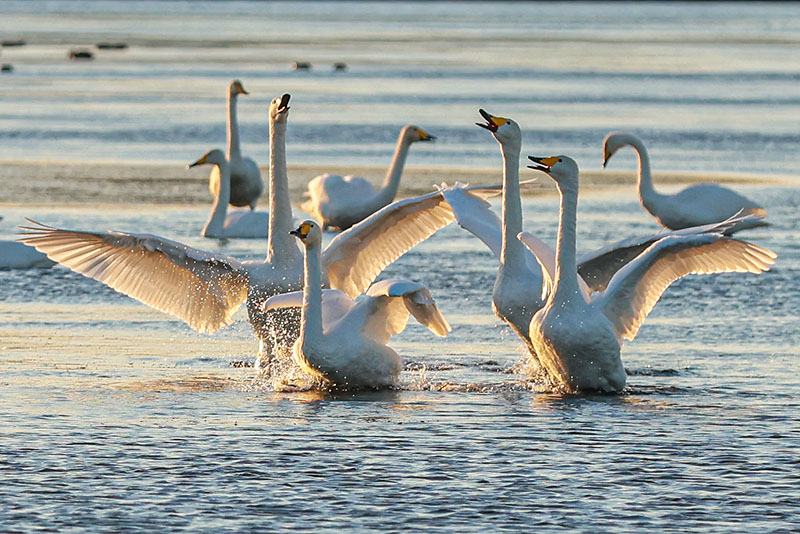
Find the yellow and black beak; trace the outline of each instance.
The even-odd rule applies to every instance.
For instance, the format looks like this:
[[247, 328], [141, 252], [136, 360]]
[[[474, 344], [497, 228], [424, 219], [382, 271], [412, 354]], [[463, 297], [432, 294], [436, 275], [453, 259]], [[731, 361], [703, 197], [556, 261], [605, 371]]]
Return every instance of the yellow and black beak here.
[[208, 154], [206, 154], [199, 159], [192, 163], [187, 165], [187, 169], [204, 164], [207, 162], [207, 158]]
[[486, 120], [486, 124], [480, 123], [474, 123], [478, 126], [488, 130], [493, 133], [497, 132], [499, 128], [508, 122], [507, 119], [499, 117], [495, 117], [484, 110], [479, 108], [479, 112], [484, 119]]
[[236, 83], [235, 86], [236, 90], [238, 94], [242, 94], [249, 95], [249, 92], [246, 90], [245, 89], [241, 83]]
[[536, 170], [541, 171], [549, 174], [552, 168], [559, 160], [559, 158], [554, 156], [542, 158], [534, 156], [528, 156], [528, 159], [536, 165], [530, 165], [527, 167]]
[[612, 155], [611, 152], [606, 149], [605, 151], [604, 149], [604, 156], [602, 165], [604, 169], [606, 167], [609, 160]]
[[282, 95], [282, 98], [280, 103], [277, 109], [279, 113], [280, 112], [285, 112], [289, 110], [290, 109], [289, 104], [288, 106], [291, 96], [287, 93]]
[[310, 223], [302, 223], [298, 228], [289, 232], [290, 234], [295, 236], [302, 240], [307, 237], [312, 227]]
[[418, 129], [418, 133], [421, 141], [435, 141], [436, 137], [432, 135], [421, 129]]

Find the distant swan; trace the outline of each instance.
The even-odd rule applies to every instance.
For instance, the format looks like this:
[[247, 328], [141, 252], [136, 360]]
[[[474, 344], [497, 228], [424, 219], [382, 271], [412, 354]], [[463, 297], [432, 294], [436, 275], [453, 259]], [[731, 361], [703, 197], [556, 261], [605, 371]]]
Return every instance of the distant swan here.
[[411, 144], [420, 141], [432, 141], [436, 138], [416, 126], [408, 125], [401, 130], [392, 162], [380, 190], [376, 191], [370, 182], [361, 177], [326, 174], [315, 177], [308, 183], [308, 190], [304, 195], [310, 198], [300, 206], [302, 210], [310, 214], [322, 223], [323, 228], [347, 229], [393, 201], [397, 193], [405, 161]]
[[765, 248], [718, 234], [709, 234], [667, 237], [656, 242], [615, 274], [604, 291], [595, 293], [587, 303], [578, 284], [576, 256], [576, 220], [579, 174], [578, 165], [566, 155], [541, 158], [531, 156], [532, 168], [546, 173], [556, 182], [561, 201], [555, 272], [551, 274], [543, 265], [546, 304], [534, 316], [530, 324], [529, 335], [539, 361], [553, 381], [571, 391], [590, 390], [612, 392], [622, 390], [626, 383], [626, 374], [620, 358], [622, 339], [632, 340], [646, 317], [671, 283], [689, 274], [708, 274], [726, 272], [743, 272], [758, 273], [768, 270], [777, 255]]
[[[21, 241], [48, 255], [52, 259], [79, 273], [97, 280], [152, 307], [179, 318], [199, 332], [213, 332], [230, 324], [237, 309], [246, 301], [251, 324], [262, 344], [262, 352], [270, 353], [277, 331], [291, 337], [292, 323], [276, 326], [274, 318], [260, 310], [260, 304], [272, 295], [302, 289], [303, 256], [290, 232], [293, 226], [285, 154], [285, 138], [290, 96], [286, 94], [270, 103], [270, 216], [266, 259], [245, 261], [197, 249], [153, 235], [115, 232], [86, 232], [59, 229], [39, 224], [22, 228]], [[454, 220], [454, 215], [438, 191], [423, 196], [394, 203], [338, 236], [323, 251], [322, 260], [328, 284], [354, 297], [362, 293], [386, 267], [414, 246]]]
[[230, 167], [224, 153], [219, 149], [213, 149], [196, 161], [188, 165], [187, 168], [205, 164], [214, 164], [218, 178], [217, 193], [208, 219], [202, 231], [203, 237], [216, 238], [259, 238], [268, 236], [269, 224], [269, 214], [265, 212], [258, 212], [254, 210], [234, 210], [228, 213], [228, 206], [230, 199]]
[[322, 267], [321, 254], [322, 232], [320, 226], [313, 221], [304, 221], [293, 233], [305, 246], [304, 278], [303, 291], [274, 296], [264, 303], [264, 310], [302, 306], [300, 335], [293, 348], [293, 356], [296, 363], [308, 373], [332, 386], [351, 389], [389, 387], [397, 384], [397, 378], [402, 369], [402, 358], [386, 344], [391, 336], [404, 331], [410, 313], [437, 336], [446, 336], [451, 329], [426, 288], [416, 283], [398, 279], [386, 280], [374, 284], [363, 294], [354, 300], [348, 294], [338, 290], [322, 289]]
[[19, 269], [42, 268], [48, 268], [56, 264], [52, 260], [48, 259], [46, 255], [30, 247], [15, 241], [2, 240], [0, 243], [0, 269]]
[[763, 207], [728, 188], [708, 183], [692, 185], [673, 195], [660, 194], [654, 189], [648, 152], [642, 141], [632, 133], [612, 132], [607, 135], [603, 143], [604, 157], [603, 164], [604, 168], [612, 156], [622, 147], [631, 146], [637, 154], [639, 164], [638, 183], [640, 200], [644, 208], [664, 226], [671, 229], [678, 229], [720, 222], [740, 213], [744, 215], [755, 214], [761, 217], [747, 220], [725, 232], [727, 236], [741, 230], [768, 225], [763, 219], [766, 213]]
[[[227, 157], [229, 164], [231, 180], [230, 195], [230, 204], [237, 207], [249, 206], [254, 209], [263, 190], [264, 186], [258, 166], [253, 159], [241, 155], [238, 120], [236, 107], [238, 94], [249, 94], [239, 80], [232, 80], [228, 86], [227, 107], [228, 111], [227, 126]], [[209, 190], [213, 196], [217, 198], [220, 185], [219, 167], [214, 167], [210, 175]]]

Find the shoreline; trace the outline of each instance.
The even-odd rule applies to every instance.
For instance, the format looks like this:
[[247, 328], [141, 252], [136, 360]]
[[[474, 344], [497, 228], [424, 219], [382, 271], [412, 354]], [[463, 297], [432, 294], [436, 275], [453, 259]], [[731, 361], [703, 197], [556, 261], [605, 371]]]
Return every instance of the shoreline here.
[[[0, 180], [4, 185], [0, 197], [0, 205], [83, 205], [87, 203], [116, 205], [147, 204], [208, 205], [210, 198], [207, 183], [210, 167], [187, 170], [181, 164], [157, 163], [42, 161], [0, 160]], [[502, 181], [502, 169], [498, 168], [415, 167], [406, 166], [400, 186], [398, 198], [414, 196], [432, 191], [432, 184], [462, 182], [472, 185], [497, 184]], [[668, 172], [654, 172], [655, 184], [665, 186], [709, 182], [725, 184], [782, 185], [798, 185], [797, 178], [790, 176], [758, 176], [746, 174], [686, 172]], [[377, 186], [382, 182], [386, 167], [378, 166], [303, 165], [289, 165], [290, 196], [295, 204], [301, 202], [309, 179], [332, 169], [339, 173], [363, 176]], [[589, 170], [581, 173], [582, 190], [613, 187], [635, 188], [636, 172]], [[533, 172], [523, 179], [537, 178], [537, 184], [523, 189], [523, 195], [555, 194], [554, 184], [544, 176]], [[266, 177], [268, 169], [261, 165], [262, 175]], [[266, 194], [260, 205], [266, 203]]]

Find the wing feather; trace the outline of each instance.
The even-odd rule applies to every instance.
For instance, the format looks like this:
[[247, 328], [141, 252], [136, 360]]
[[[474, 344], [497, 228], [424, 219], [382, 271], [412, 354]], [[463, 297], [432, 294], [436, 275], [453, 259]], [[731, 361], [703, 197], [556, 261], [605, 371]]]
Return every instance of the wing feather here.
[[778, 256], [770, 250], [748, 242], [725, 237], [719, 234], [703, 234], [684, 236], [670, 236], [657, 241], [644, 252], [617, 272], [612, 278], [605, 291], [596, 294], [591, 304], [603, 312], [613, 325], [618, 338], [632, 340], [636, 335], [642, 323], [668, 286], [678, 279], [690, 274], [710, 274], [728, 272], [747, 272], [757, 274], [768, 270]]
[[210, 253], [152, 235], [114, 232], [99, 233], [65, 230], [29, 221], [32, 225], [21, 227], [20, 241], [47, 255], [51, 259], [82, 275], [95, 279], [114, 289], [154, 308], [179, 318], [199, 332], [213, 332], [231, 323], [235, 312], [247, 298], [248, 274], [238, 260]]

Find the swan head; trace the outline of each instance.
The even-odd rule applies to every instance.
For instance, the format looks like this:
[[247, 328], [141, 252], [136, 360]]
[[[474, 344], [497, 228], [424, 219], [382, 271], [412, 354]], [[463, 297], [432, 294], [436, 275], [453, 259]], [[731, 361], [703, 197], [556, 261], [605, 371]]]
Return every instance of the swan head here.
[[240, 94], [248, 95], [250, 93], [245, 90], [241, 81], [237, 79], [231, 81], [228, 87], [230, 97], [235, 97]]
[[579, 168], [576, 162], [570, 157], [563, 155], [558, 156], [544, 157], [529, 156], [528, 159], [535, 164], [527, 167], [543, 172], [549, 175], [560, 187], [569, 186], [577, 187], [579, 172]]
[[212, 149], [205, 154], [200, 158], [194, 162], [187, 165], [187, 169], [197, 166], [205, 164], [221, 165], [227, 162], [225, 154], [221, 149]]
[[518, 124], [511, 119], [491, 115], [483, 109], [479, 109], [479, 112], [486, 122], [484, 123], [476, 123], [476, 125], [490, 131], [498, 142], [504, 145], [514, 143], [518, 145], [521, 144], [521, 130]]
[[270, 103], [269, 110], [270, 119], [274, 122], [286, 124], [288, 117], [290, 94], [286, 93], [279, 97], [274, 98]]
[[611, 157], [622, 147], [630, 144], [630, 135], [623, 132], [611, 132], [604, 138], [603, 145], [603, 167], [605, 168]]
[[305, 220], [296, 229], [288, 232], [296, 237], [307, 247], [319, 247], [322, 242], [322, 231], [319, 224], [312, 220]]
[[424, 130], [416, 126], [412, 125], [408, 125], [403, 128], [403, 137], [407, 139], [410, 143], [422, 141], [428, 142], [433, 141], [437, 138]]

